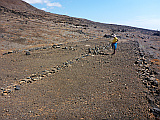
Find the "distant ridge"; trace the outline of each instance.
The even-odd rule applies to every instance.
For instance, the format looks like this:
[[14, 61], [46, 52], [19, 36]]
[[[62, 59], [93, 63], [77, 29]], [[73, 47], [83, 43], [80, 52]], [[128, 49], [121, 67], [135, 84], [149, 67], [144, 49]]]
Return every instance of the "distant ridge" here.
[[23, 12], [21, 11], [33, 11], [31, 12], [35, 11], [39, 11], [40, 10], [27, 3], [21, 0], [0, 0], [0, 6], [2, 6], [11, 10], [15, 10]]
[[72, 17], [64, 15], [60, 15], [43, 11], [43, 10], [38, 9], [27, 3], [21, 0], [0, 0], [0, 11], [12, 12], [12, 13], [21, 15], [27, 17], [31, 17], [43, 19], [50, 21], [52, 21], [56, 23], [65, 23], [72, 24], [78, 26], [84, 26], [99, 27], [105, 29], [113, 29], [113, 31], [118, 31], [122, 29], [127, 29], [127, 31], [135, 31], [135, 29], [142, 32], [142, 33], [153, 34], [154, 30], [150, 30], [146, 29], [133, 27], [129, 26], [120, 25], [112, 24], [108, 24], [96, 22], [85, 19]]

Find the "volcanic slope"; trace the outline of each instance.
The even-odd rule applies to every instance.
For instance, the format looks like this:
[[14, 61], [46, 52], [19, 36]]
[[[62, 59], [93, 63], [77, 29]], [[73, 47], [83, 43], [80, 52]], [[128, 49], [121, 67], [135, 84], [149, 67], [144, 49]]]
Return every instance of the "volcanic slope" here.
[[[55, 64], [59, 65], [58, 72], [49, 75], [40, 80], [34, 81], [31, 83], [24, 83], [20, 85], [20, 90], [16, 90], [11, 93], [7, 96], [2, 96], [0, 104], [1, 104], [1, 119], [44, 119], [42, 118], [51, 119], [134, 119], [148, 119], [150, 116], [148, 110], [149, 105], [145, 97], [145, 93], [146, 89], [141, 82], [139, 78], [136, 70], [137, 66], [133, 65], [137, 57], [136, 52], [138, 48], [136, 42], [132, 41], [125, 43], [119, 43], [119, 48], [116, 55], [111, 55], [111, 50], [106, 51], [105, 55], [90, 55], [85, 56], [85, 52], [89, 49], [86, 46], [94, 47], [96, 43], [100, 45], [103, 44], [98, 42], [93, 40], [94, 41], [86, 41], [82, 42], [72, 43], [72, 45], [76, 50], [68, 52], [68, 50], [58, 49], [58, 48], [45, 51], [46, 50], [34, 52], [29, 56], [27, 56], [30, 60], [25, 57], [20, 58], [22, 60], [16, 62], [23, 64], [30, 64], [29, 68], [39, 75], [42, 70], [40, 69], [32, 69], [35, 65], [31, 61], [35, 59], [44, 66], [43, 70], [48, 70], [52, 68]], [[59, 66], [67, 61], [67, 60], [72, 62], [66, 67]], [[14, 57], [14, 59], [18, 59], [22, 54], [18, 53]], [[48, 62], [43, 61], [43, 58], [38, 56], [44, 56], [44, 54], [48, 61]], [[48, 64], [48, 69], [44, 67]], [[65, 54], [67, 50], [68, 54]], [[53, 64], [51, 61], [54, 60]], [[59, 53], [57, 55], [56, 51]]]
[[71, 17], [64, 15], [60, 15], [46, 12], [38, 9], [21, 0], [0, 0], [0, 53], [1, 55], [8, 51], [21, 50], [27, 49], [33, 47], [41, 46], [45, 46], [53, 44], [70, 42], [76, 41], [80, 41], [92, 39], [98, 39], [105, 35], [105, 34], [109, 35], [115, 33], [122, 38], [127, 39], [131, 39], [135, 38], [140, 41], [143, 47], [154, 56], [160, 56], [159, 49], [159, 37], [155, 35], [156, 31], [149, 30], [132, 27], [126, 26], [117, 25], [109, 24], [104, 24], [84, 19]]
[[[160, 57], [159, 44], [159, 35], [157, 31], [143, 29], [126, 26], [99, 23], [91, 21], [85, 19], [75, 18], [63, 15], [48, 13], [38, 9], [20, 0], [0, 0], [0, 84], [2, 95], [0, 98], [0, 118], [3, 119], [135, 119], [150, 119], [159, 118], [159, 100], [159, 95], [160, 91], [159, 86], [160, 73], [159, 72], [160, 68], [159, 55]], [[119, 39], [117, 53], [111, 56], [112, 52], [109, 42], [112, 38], [108, 37], [113, 33], [115, 33]], [[103, 37], [104, 35], [108, 38]]]

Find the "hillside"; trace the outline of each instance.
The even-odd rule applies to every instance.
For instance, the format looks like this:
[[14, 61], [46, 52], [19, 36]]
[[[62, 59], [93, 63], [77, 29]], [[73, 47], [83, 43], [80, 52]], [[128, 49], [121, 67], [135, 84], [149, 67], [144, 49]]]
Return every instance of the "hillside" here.
[[[43, 11], [36, 8], [27, 3], [20, 0], [0, 0], [0, 85], [1, 89], [0, 104], [0, 119], [66, 119], [151, 119], [160, 119], [160, 87], [160, 39], [159, 32], [157, 31], [150, 30], [128, 26], [100, 23], [80, 18], [76, 18], [64, 15], [60, 15]], [[119, 39], [117, 51], [115, 55], [112, 55], [113, 49], [112, 51], [109, 41], [112, 39], [111, 34], [115, 33]]]
[[[152, 36], [157, 31], [154, 31], [143, 29], [126, 26], [107, 24], [106, 24], [95, 22], [88, 20], [79, 18], [75, 18], [63, 15], [54, 14], [45, 12], [34, 7], [20, 0], [15, 1], [13, 0], [0, 0], [0, 19], [1, 21], [0, 26], [1, 36], [0, 38], [2, 43], [1, 44], [0, 48], [5, 49], [16, 49], [17, 47], [20, 49], [28, 46], [36, 44], [52, 44], [56, 43], [76, 41], [88, 39], [93, 39], [102, 37], [106, 34], [110, 34], [114, 32], [118, 34], [123, 38], [128, 37], [129, 39], [135, 37], [138, 39], [147, 39], [147, 42], [150, 35]], [[8, 46], [4, 45], [9, 41], [10, 45]], [[76, 36], [79, 35], [78, 39], [77, 40]], [[157, 41], [157, 38], [150, 38], [152, 39], [156, 39]]]

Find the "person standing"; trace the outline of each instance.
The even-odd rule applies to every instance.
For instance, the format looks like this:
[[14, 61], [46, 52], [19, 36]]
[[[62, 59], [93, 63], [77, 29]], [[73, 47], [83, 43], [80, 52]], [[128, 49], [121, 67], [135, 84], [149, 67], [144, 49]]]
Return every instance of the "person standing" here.
[[116, 54], [114, 53], [116, 52], [118, 39], [115, 34], [113, 35], [114, 39], [112, 41], [112, 47], [113, 51], [112, 55]]

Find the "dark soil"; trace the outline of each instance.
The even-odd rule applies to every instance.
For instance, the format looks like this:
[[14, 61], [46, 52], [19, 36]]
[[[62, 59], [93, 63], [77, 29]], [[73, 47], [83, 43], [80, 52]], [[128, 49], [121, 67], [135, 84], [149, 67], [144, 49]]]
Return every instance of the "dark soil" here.
[[[0, 113], [1, 119], [71, 119], [148, 119], [152, 117], [149, 111], [149, 103], [147, 102], [145, 93], [146, 89], [139, 78], [136, 69], [138, 68], [134, 64], [137, 57], [135, 53], [138, 47], [135, 41], [130, 41], [123, 43], [119, 43], [118, 46], [117, 52], [115, 55], [111, 55], [111, 50], [107, 50], [105, 55], [90, 55], [86, 57], [80, 59], [76, 61], [78, 57], [85, 53], [88, 48], [85, 46], [92, 45], [89, 47], [94, 47], [95, 43], [100, 46], [104, 41], [96, 41], [92, 40], [94, 41], [79, 42], [66, 45], [67, 46], [73, 46], [76, 50], [69, 50], [48, 48], [47, 50], [40, 50], [31, 52], [31, 55], [26, 55], [22, 52], [4, 56], [0, 59], [5, 61], [4, 71], [10, 68], [11, 70], [7, 72], [8, 76], [17, 77], [17, 79], [21, 78], [25, 78], [33, 73], [37, 73], [44, 70], [48, 70], [54, 66], [61, 65], [68, 60], [72, 60], [73, 62], [69, 67], [64, 68], [53, 74], [38, 81], [31, 83], [27, 83], [20, 86], [21, 89], [15, 91], [7, 96], [1, 96], [0, 102], [1, 106]], [[3, 78], [2, 83], [6, 82], [6, 85], [14, 81], [7, 79], [7, 81]], [[1, 76], [5, 76], [5, 74], [1, 72]], [[13, 62], [15, 64], [9, 64]], [[5, 63], [9, 63], [8, 65]]]

